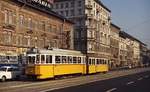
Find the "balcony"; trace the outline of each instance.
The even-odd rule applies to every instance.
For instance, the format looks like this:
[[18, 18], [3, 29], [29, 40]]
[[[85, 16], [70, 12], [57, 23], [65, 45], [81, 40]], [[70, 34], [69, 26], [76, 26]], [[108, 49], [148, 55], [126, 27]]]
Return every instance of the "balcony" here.
[[89, 4], [85, 5], [87, 9], [92, 9], [93, 8], [92, 4]]
[[100, 7], [96, 7], [97, 12], [100, 12], [101, 11]]
[[9, 24], [4, 24], [3, 27], [4, 30], [10, 31], [14, 31], [16, 27], [15, 25]]
[[93, 29], [91, 30], [96, 29], [95, 25], [87, 25], [86, 28], [89, 29]]
[[87, 40], [90, 41], [95, 41], [97, 39], [95, 37], [91, 35], [87, 35]]
[[92, 14], [86, 14], [86, 18], [89, 19], [93, 19], [94, 17], [94, 15]]
[[27, 29], [26, 33], [31, 34], [33, 33], [33, 30], [31, 29]]

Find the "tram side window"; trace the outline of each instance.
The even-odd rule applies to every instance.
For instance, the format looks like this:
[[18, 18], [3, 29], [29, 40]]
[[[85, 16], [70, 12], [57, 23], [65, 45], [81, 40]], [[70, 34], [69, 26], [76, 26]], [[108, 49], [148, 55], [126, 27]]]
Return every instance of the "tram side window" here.
[[67, 63], [66, 56], [62, 56], [62, 63]]
[[34, 64], [35, 62], [35, 56], [29, 56], [28, 59], [28, 63], [30, 64]]
[[104, 64], [108, 63], [107, 62], [107, 60], [105, 60]]
[[81, 64], [84, 64], [84, 57], [82, 57], [81, 60]]
[[100, 59], [100, 64], [102, 64], [102, 59]]
[[72, 63], [72, 57], [70, 56], [68, 56], [68, 62], [71, 63]]
[[77, 63], [77, 57], [73, 57], [73, 63]]
[[98, 59], [98, 64], [101, 64], [101, 59]]
[[81, 57], [78, 57], [78, 62], [80, 65], [81, 61]]
[[93, 64], [92, 63], [92, 60], [90, 58], [89, 60], [89, 65]]
[[45, 55], [41, 55], [41, 63], [45, 63]]
[[87, 63], [86, 62], [86, 58], [84, 56], [83, 60], [83, 64]]
[[40, 63], [40, 55], [37, 55], [36, 58], [36, 63]]
[[61, 61], [60, 56], [56, 56], [55, 58], [55, 62], [58, 63], [60, 63], [60, 59]]
[[50, 55], [46, 55], [46, 63], [52, 63], [52, 56]]
[[96, 64], [99, 64], [99, 59], [96, 59]]
[[104, 64], [104, 62], [106, 61], [102, 60], [102, 64]]
[[95, 65], [95, 59], [92, 59], [92, 64]]

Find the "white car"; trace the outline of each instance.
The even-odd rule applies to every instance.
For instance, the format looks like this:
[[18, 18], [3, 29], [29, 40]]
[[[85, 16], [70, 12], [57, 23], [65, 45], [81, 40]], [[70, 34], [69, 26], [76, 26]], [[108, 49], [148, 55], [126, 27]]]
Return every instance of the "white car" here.
[[1, 66], [0, 69], [0, 80], [3, 82], [7, 80], [8, 79], [10, 79], [19, 78], [20, 74], [19, 68], [14, 66]]

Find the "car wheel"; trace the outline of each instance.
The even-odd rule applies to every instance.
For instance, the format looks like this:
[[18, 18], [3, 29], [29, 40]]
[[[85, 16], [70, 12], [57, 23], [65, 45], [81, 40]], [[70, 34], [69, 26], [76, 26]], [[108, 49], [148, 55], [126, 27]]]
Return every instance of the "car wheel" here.
[[3, 82], [7, 81], [6, 80], [6, 77], [4, 75], [1, 80]]

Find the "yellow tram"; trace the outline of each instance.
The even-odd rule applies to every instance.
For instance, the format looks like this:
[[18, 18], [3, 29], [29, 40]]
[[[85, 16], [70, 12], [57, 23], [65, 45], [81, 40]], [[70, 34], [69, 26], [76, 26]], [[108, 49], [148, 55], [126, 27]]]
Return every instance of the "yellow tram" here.
[[27, 52], [27, 65], [25, 71], [27, 76], [30, 77], [38, 79], [41, 79], [52, 78], [56, 76], [72, 74], [88, 74], [100, 72], [107, 72], [108, 70], [108, 66], [104, 61], [102, 64], [101, 59], [92, 57], [89, 57], [87, 60], [86, 56], [79, 51], [70, 50], [56, 49], [49, 50], [39, 49], [33, 49]]

